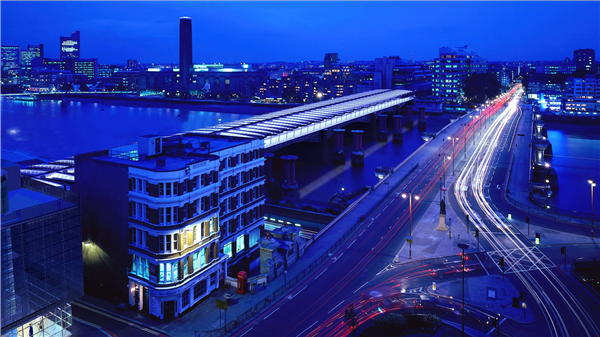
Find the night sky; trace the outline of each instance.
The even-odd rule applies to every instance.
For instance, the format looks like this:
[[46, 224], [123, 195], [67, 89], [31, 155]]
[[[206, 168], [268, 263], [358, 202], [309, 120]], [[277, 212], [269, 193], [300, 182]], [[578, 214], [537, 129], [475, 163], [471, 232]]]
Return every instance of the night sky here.
[[297, 2], [22, 2], [1, 2], [1, 45], [22, 45], [44, 43], [46, 57], [59, 57], [59, 36], [66, 36], [77, 30], [81, 30], [82, 58], [98, 57], [100, 63], [125, 63], [129, 57], [143, 63], [178, 63], [178, 33], [180, 16], [191, 16], [193, 28], [193, 62], [257, 62], [322, 60], [326, 52], [338, 52], [341, 60], [372, 60], [377, 57], [395, 55], [408, 59], [429, 60], [438, 56], [438, 47], [447, 46], [455, 47], [467, 45], [490, 61], [523, 60], [562, 60], [573, 55], [573, 49], [592, 48], [600, 54], [600, 2]]

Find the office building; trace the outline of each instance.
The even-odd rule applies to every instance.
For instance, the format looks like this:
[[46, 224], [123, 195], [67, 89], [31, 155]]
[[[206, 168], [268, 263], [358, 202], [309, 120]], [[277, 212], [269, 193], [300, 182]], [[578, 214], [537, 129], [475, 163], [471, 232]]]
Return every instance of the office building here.
[[1, 64], [2, 62], [1, 68], [3, 72], [15, 68], [19, 68], [20, 64], [20, 57], [21, 51], [19, 46], [1, 46]]
[[600, 112], [600, 75], [592, 74], [588, 74], [583, 78], [570, 77], [566, 80], [564, 95], [564, 108], [566, 114], [573, 114], [597, 116]]
[[339, 58], [338, 53], [326, 53], [324, 57], [324, 68], [325, 70], [332, 69], [336, 66], [339, 66]]
[[138, 64], [137, 60], [132, 59], [128, 59], [127, 62], [127, 69], [130, 70], [138, 70]]
[[77, 32], [71, 34], [71, 36], [65, 37], [60, 36], [60, 59], [79, 59], [81, 50], [80, 31], [75, 31]]
[[464, 80], [473, 73], [483, 73], [487, 72], [487, 60], [478, 56], [474, 51], [470, 50], [466, 46], [457, 48], [443, 47], [439, 49], [439, 58], [435, 59], [432, 73], [433, 83], [432, 95], [437, 97], [445, 102], [445, 106], [454, 107], [461, 105], [464, 101]]
[[181, 90], [184, 95], [189, 94], [191, 81], [191, 77], [193, 69], [192, 52], [192, 26], [191, 17], [180, 17], [180, 32], [179, 55], [179, 81]]
[[373, 74], [373, 89], [398, 89], [415, 91], [420, 96], [430, 96], [432, 86], [431, 77], [431, 71], [426, 67], [424, 67], [410, 60], [404, 60], [397, 56], [385, 57], [375, 59]]
[[45, 58], [43, 61], [43, 68], [64, 71], [69, 71], [73, 74], [78, 75], [85, 75], [89, 79], [97, 77], [98, 63], [96, 58], [88, 59], [54, 59]]
[[589, 49], [579, 49], [574, 51], [573, 58], [573, 62], [578, 70], [592, 71], [595, 63], [595, 50], [587, 48]]
[[[228, 268], [232, 273], [258, 266], [259, 255], [257, 245], [263, 227], [264, 175], [263, 141], [228, 137], [207, 136], [190, 133], [166, 137], [151, 135], [139, 137], [139, 143], [75, 156], [75, 184], [72, 189], [81, 193], [84, 240], [90, 243], [84, 247], [84, 266], [86, 289], [100, 289], [99, 296], [111, 299], [115, 297], [158, 319], [178, 317], [223, 284]], [[86, 247], [97, 247], [95, 251], [86, 251]]]
[[2, 183], [1, 274], [1, 329], [3, 337], [40, 336], [71, 336], [69, 330], [72, 323], [71, 308], [71, 301], [83, 295], [81, 226], [80, 217], [79, 198], [75, 193], [31, 179], [20, 179], [19, 166], [2, 159]]

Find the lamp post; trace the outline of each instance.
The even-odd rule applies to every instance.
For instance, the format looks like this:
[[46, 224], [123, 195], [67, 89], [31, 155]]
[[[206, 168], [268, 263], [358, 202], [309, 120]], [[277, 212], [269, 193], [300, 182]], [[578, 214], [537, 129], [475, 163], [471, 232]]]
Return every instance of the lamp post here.
[[[446, 156], [446, 154], [444, 153], [440, 155], [444, 156], [443, 157], [443, 169], [442, 167], [443, 175], [443, 187], [445, 190], [445, 165], [446, 157], [449, 161], [451, 159], [450, 156]], [[445, 194], [444, 195], [445, 197]]]
[[452, 137], [448, 136], [447, 138], [448, 140], [452, 139], [453, 149], [452, 162], [453, 170], [452, 174], [454, 177], [455, 166], [454, 161], [455, 163], [454, 157], [455, 159], [455, 140], [458, 140], [458, 137]]
[[591, 237], [593, 241], [594, 236], [594, 232], [593, 227], [594, 229], [593, 218], [593, 189], [596, 185], [596, 184], [593, 179], [594, 178], [590, 178], [588, 181], [588, 182], [591, 186], [591, 225], [592, 223], [591, 232]]
[[459, 243], [458, 246], [462, 251], [462, 336], [464, 337], [465, 333], [464, 332], [465, 328], [464, 311], [465, 302], [464, 298], [465, 290], [464, 292], [465, 274], [465, 249], [469, 249], [469, 245], [465, 243]]
[[[412, 257], [412, 197], [413, 199], [412, 191], [409, 191], [408, 197], [409, 199], [409, 225], [410, 223], [409, 232], [409, 238], [410, 236], [409, 243], [409, 259], [413, 258]], [[403, 192], [402, 196], [405, 200], [407, 198], [407, 194]], [[419, 196], [418, 195], [414, 195], [415, 200], [419, 200]]]

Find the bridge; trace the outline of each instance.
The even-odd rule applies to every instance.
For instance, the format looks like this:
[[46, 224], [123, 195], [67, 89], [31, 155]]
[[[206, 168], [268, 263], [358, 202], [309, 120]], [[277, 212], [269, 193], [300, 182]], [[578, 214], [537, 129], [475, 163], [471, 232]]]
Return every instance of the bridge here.
[[385, 90], [375, 90], [305, 105], [252, 117], [232, 122], [199, 129], [189, 132], [199, 134], [238, 137], [253, 139], [258, 138], [264, 139], [265, 147], [272, 151], [295, 142], [307, 140], [312, 136], [312, 141], [320, 141], [313, 135], [321, 131], [331, 131], [335, 128], [340, 128], [345, 125], [395, 106], [400, 106], [414, 99], [414, 92], [405, 90]]

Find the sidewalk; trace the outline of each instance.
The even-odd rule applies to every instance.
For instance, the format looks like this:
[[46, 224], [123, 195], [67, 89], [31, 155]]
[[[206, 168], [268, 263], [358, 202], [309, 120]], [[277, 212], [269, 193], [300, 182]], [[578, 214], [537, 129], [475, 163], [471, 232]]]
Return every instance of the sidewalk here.
[[556, 220], [573, 223], [591, 225], [590, 219], [579, 218], [553, 212], [533, 203], [529, 198], [528, 182], [530, 175], [530, 158], [532, 149], [529, 148], [529, 144], [532, 140], [532, 116], [533, 114], [531, 110], [522, 109], [523, 113], [520, 120], [516, 133], [526, 135], [522, 137], [515, 137], [513, 144], [513, 154], [512, 165], [509, 169], [510, 171], [507, 186], [507, 192], [505, 195], [505, 200], [514, 206], [521, 209], [526, 212]]
[[[376, 189], [370, 192], [359, 202], [350, 206], [354, 207], [349, 211], [330, 229], [324, 232], [308, 246], [303, 256], [298, 259], [287, 271], [287, 283], [309, 270], [315, 269], [315, 264], [321, 266], [322, 259], [339, 240], [343, 238], [350, 229], [357, 224], [366, 213], [377, 208], [384, 207], [383, 199], [398, 192], [393, 190], [388, 193], [388, 187], [381, 182]], [[215, 299], [223, 299], [224, 290], [220, 289], [215, 291], [186, 314], [169, 322], [157, 322], [132, 309], [122, 314], [112, 303], [104, 302], [89, 296], [82, 298], [82, 302], [93, 301], [96, 306], [140, 322], [140, 324], [160, 329], [173, 336], [193, 336], [195, 331], [211, 331], [219, 328], [224, 321], [223, 314], [216, 308]], [[425, 143], [404, 161], [397, 166], [397, 170], [386, 179], [390, 187], [395, 186], [417, 163], [421, 166], [446, 143], [442, 139], [459, 131], [464, 118], [468, 119], [470, 114], [465, 114], [437, 133], [436, 138]], [[227, 314], [227, 323], [231, 322], [240, 316], [245, 317], [246, 311], [258, 309], [257, 305], [262, 303], [265, 299], [284, 286], [284, 277], [278, 277], [267, 284], [265, 289], [255, 294], [248, 294], [242, 295], [235, 293], [233, 299], [236, 304], [230, 305]], [[453, 226], [452, 233], [455, 239], [451, 240], [447, 238], [448, 233], [440, 231], [439, 235], [444, 236], [447, 241], [459, 240], [457, 235], [466, 236], [465, 229], [460, 229], [458, 217], [448, 214], [447, 217], [453, 217]], [[389, 166], [395, 166], [394, 158], [390, 158]], [[421, 173], [421, 168], [417, 168], [413, 175]], [[431, 207], [437, 207], [439, 214], [439, 204]], [[448, 213], [452, 212], [450, 207], [447, 208]], [[367, 222], [363, 221], [361, 226]]]
[[[535, 323], [535, 318], [530, 309], [523, 310], [512, 307], [512, 303], [513, 297], [520, 297], [519, 292], [508, 279], [502, 280], [502, 277], [497, 275], [487, 275], [483, 276], [465, 279], [465, 304], [470, 305], [494, 312], [520, 323]], [[437, 290], [432, 290], [432, 286], [427, 287], [427, 292], [433, 295], [449, 298], [459, 301], [462, 301], [462, 280], [454, 280], [454, 281], [442, 283], [436, 285]]]

